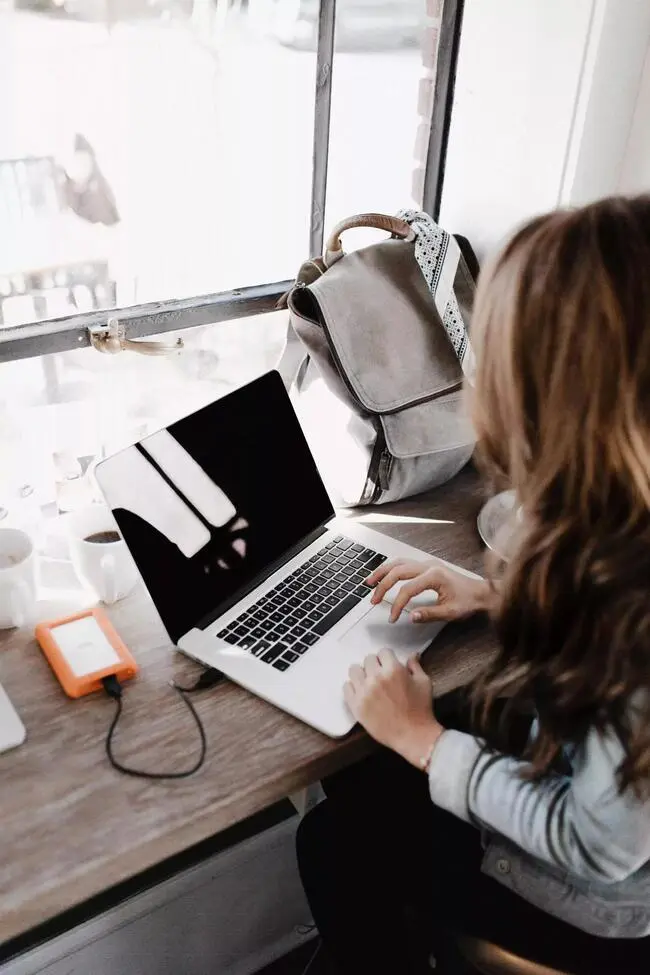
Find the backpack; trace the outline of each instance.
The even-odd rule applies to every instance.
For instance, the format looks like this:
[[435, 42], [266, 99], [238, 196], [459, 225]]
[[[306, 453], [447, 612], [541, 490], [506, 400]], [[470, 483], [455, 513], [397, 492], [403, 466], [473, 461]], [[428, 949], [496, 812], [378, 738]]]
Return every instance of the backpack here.
[[[469, 242], [445, 233], [424, 213], [404, 210], [398, 217], [369, 213], [347, 219], [336, 227], [326, 245], [324, 257], [304, 262], [290, 291], [280, 302], [290, 313], [286, 344], [278, 369], [289, 392], [324, 481], [335, 504], [345, 506], [385, 503], [416, 494], [449, 480], [468, 462], [476, 440], [464, 408], [463, 379], [472, 379], [474, 360], [468, 329], [478, 266]], [[372, 227], [390, 232], [391, 238], [345, 255], [341, 242], [342, 233], [353, 227]]]

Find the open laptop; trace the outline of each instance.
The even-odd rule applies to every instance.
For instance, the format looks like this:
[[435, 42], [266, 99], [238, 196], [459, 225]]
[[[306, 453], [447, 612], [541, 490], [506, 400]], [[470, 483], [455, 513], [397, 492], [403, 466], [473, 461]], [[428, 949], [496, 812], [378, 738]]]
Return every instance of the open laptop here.
[[389, 624], [390, 605], [372, 606], [365, 578], [386, 559], [427, 557], [423, 552], [378, 533], [351, 519], [337, 519], [279, 373], [271, 372], [97, 465], [97, 479], [172, 641], [189, 656], [224, 673], [230, 679], [328, 735], [343, 736], [355, 723], [343, 700], [342, 688], [352, 664], [387, 646], [401, 659], [426, 649], [442, 624], [413, 624], [407, 613], [397, 624]]

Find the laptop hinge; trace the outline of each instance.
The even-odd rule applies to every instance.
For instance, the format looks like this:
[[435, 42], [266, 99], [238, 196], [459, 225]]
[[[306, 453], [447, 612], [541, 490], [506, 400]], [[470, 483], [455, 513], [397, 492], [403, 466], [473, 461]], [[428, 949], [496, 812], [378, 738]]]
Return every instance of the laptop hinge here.
[[264, 570], [256, 575], [249, 584], [239, 589], [236, 593], [205, 616], [196, 625], [197, 629], [204, 630], [230, 609], [262, 584], [276, 572], [327, 532], [331, 519], [313, 531], [271, 564]]

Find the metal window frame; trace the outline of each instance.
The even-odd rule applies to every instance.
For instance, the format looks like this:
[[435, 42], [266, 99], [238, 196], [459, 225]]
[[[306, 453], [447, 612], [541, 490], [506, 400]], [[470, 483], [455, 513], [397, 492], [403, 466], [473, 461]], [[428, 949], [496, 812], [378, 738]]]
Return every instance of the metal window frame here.
[[[274, 311], [278, 300], [291, 286], [290, 280], [247, 287], [209, 295], [147, 303], [116, 309], [108, 309], [38, 322], [0, 330], [0, 362], [52, 354], [90, 346], [90, 330], [106, 325], [108, 318], [118, 318], [128, 338], [137, 338], [209, 324], [216, 324]], [[435, 83], [435, 94], [425, 176], [423, 208], [437, 218], [440, 207], [464, 0], [444, 0]], [[336, 0], [321, 0], [319, 13], [313, 144], [313, 165], [310, 222], [310, 255], [322, 253], [327, 186], [331, 106], [335, 46]]]
[[215, 324], [274, 311], [279, 298], [286, 293], [292, 282], [283, 282], [249, 287], [200, 297], [148, 303], [117, 309], [110, 309], [18, 326], [0, 331], [0, 362], [62, 352], [90, 346], [90, 329], [105, 326], [109, 318], [118, 318], [128, 338], [137, 338], [209, 324]]
[[426, 165], [423, 196], [423, 209], [437, 221], [440, 213], [449, 135], [451, 124], [457, 66], [464, 9], [464, 0], [443, 0], [443, 4], [434, 89], [434, 97]]

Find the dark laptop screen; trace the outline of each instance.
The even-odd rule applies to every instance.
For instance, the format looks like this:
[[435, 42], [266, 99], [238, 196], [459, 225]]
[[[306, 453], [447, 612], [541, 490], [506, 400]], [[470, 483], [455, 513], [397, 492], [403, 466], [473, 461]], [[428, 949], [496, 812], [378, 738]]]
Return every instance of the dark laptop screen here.
[[199, 622], [225, 608], [269, 566], [333, 516], [334, 512], [278, 372], [271, 372], [100, 464], [97, 477], [124, 537], [171, 638], [176, 641]]

